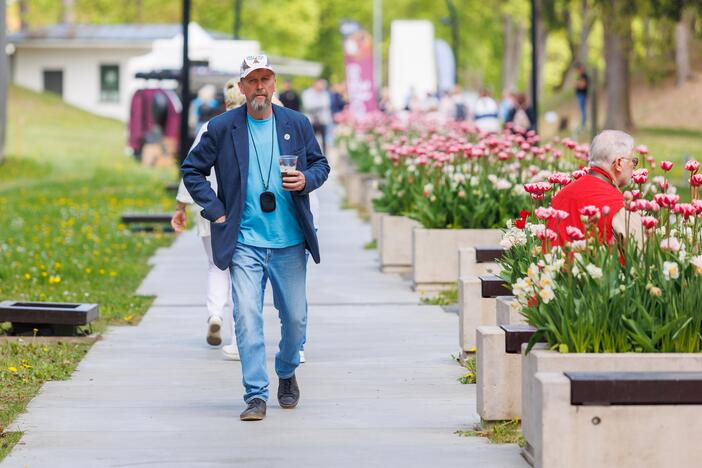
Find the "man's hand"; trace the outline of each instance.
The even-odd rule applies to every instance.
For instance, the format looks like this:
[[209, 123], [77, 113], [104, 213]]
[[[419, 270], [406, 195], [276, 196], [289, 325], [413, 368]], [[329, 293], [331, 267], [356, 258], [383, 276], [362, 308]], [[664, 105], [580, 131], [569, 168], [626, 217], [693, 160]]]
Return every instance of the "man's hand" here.
[[305, 176], [302, 172], [298, 171], [288, 172], [289, 173], [284, 174], [283, 181], [283, 189], [289, 191], [300, 191], [304, 189], [306, 184]]
[[226, 219], [224, 215], [214, 221], [215, 224], [219, 224], [224, 223]]
[[185, 227], [187, 223], [187, 215], [186, 211], [184, 207], [178, 207], [175, 212], [171, 220], [171, 225], [175, 231], [179, 233], [184, 231]]

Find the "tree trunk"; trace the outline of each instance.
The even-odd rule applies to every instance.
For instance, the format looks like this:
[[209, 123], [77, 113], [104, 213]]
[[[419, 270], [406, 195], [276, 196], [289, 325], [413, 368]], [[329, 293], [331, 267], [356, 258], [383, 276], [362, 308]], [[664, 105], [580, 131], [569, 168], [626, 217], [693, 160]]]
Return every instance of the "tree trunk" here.
[[503, 33], [503, 49], [502, 72], [502, 89], [516, 89], [519, 72], [521, 57], [522, 46], [525, 30], [523, 25], [515, 20], [511, 15], [502, 15]]
[[572, 22], [568, 16], [565, 21], [567, 38], [571, 55], [571, 60], [563, 72], [560, 83], [555, 87], [555, 91], [560, 92], [567, 86], [571, 86], [573, 82], [575, 74], [575, 64], [580, 63], [587, 66], [589, 48], [588, 44], [589, 36], [595, 24], [596, 16], [589, 6], [587, 0], [581, 0], [580, 15], [581, 28], [579, 34], [579, 39], [577, 44], [572, 37], [574, 34], [572, 26]]
[[62, 0], [61, 17], [61, 23], [66, 24], [75, 24], [75, 15], [74, 0]]
[[543, 14], [544, 6], [544, 2], [550, 0], [539, 0], [539, 11], [540, 13], [537, 19], [538, 62], [537, 77], [538, 88], [537, 89], [537, 95], [540, 102], [543, 100], [545, 86], [544, 73], [547, 54], [547, 46], [548, 32]]
[[680, 86], [687, 81], [692, 79], [693, 75], [690, 64], [689, 49], [689, 41], [692, 24], [694, 20], [694, 13], [688, 9], [684, 9], [680, 19], [676, 24], [675, 29], [675, 46], [676, 78], [676, 86]]
[[631, 18], [620, 14], [615, 16], [615, 12], [605, 7], [602, 17], [604, 37], [604, 47], [606, 66], [605, 74], [607, 93], [607, 112], [605, 124], [605, 128], [610, 129], [626, 130], [633, 127], [630, 108], [629, 61], [631, 42]]
[[6, 24], [6, 0], [0, 0], [0, 25], [3, 25], [0, 28], [0, 165], [5, 161], [5, 145], [6, 133], [7, 111], [7, 98], [8, 76], [8, 69], [7, 56], [5, 52], [6, 46], [6, 34], [4, 25]]
[[137, 23], [143, 23], [143, 0], [135, 0], [136, 18]]
[[20, 25], [20, 29], [23, 33], [29, 29], [29, 25], [28, 16], [29, 18], [28, 0], [18, 0], [19, 12]]

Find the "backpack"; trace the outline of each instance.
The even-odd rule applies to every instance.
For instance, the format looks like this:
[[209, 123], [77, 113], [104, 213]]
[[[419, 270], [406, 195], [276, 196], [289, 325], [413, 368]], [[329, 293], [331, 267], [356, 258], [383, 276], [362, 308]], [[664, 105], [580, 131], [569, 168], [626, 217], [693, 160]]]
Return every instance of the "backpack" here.
[[526, 130], [531, 127], [531, 121], [528, 115], [525, 110], [521, 108], [517, 108], [514, 115], [512, 122], [514, 126]]

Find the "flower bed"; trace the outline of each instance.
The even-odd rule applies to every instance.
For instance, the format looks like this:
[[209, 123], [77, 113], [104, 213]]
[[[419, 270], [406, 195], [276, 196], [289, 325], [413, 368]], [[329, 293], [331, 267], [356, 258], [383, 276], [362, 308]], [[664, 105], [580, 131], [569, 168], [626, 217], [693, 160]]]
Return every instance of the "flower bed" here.
[[[618, 240], [612, 243], [603, 242], [602, 218], [607, 214], [592, 206], [580, 210], [586, 232], [574, 227], [568, 227], [569, 241], [561, 247], [551, 247], [556, 234], [545, 226], [545, 221], [561, 214], [551, 208], [539, 207], [529, 218], [533, 224], [524, 219], [524, 231], [513, 226], [508, 230], [505, 243], [513, 245], [503, 263], [503, 277], [512, 283], [513, 290], [527, 322], [539, 330], [534, 340], [543, 338], [553, 347], [565, 352], [697, 352], [702, 350], [700, 335], [702, 324], [702, 256], [700, 252], [702, 201], [698, 199], [702, 177], [698, 177], [699, 164], [692, 160], [687, 166], [691, 173], [691, 203], [682, 203], [663, 174], [655, 183], [648, 182], [648, 169], [638, 170], [633, 179], [639, 188], [624, 193], [627, 224], [631, 222], [632, 213], [641, 214], [640, 244], [632, 238]], [[667, 172], [673, 164], [663, 161], [661, 168]]]

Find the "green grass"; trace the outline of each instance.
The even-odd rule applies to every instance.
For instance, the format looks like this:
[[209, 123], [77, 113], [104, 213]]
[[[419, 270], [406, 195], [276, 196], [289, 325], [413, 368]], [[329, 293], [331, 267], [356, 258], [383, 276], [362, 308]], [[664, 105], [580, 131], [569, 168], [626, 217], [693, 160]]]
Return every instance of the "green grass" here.
[[422, 296], [419, 302], [423, 305], [438, 305], [443, 306], [455, 304], [458, 302], [458, 290], [456, 285], [448, 289], [440, 291], [435, 294], [431, 295]]
[[475, 384], [477, 376], [477, 364], [475, 356], [471, 356], [464, 359], [456, 359], [461, 366], [465, 368], [466, 372], [463, 376], [459, 377], [458, 380], [461, 384]]
[[373, 250], [377, 249], [377, 242], [375, 239], [368, 242], [363, 246], [364, 250]]
[[78, 363], [89, 349], [89, 344], [69, 344], [61, 343], [42, 345], [33, 343], [31, 337], [24, 343], [9, 342], [0, 345], [0, 442], [0, 461], [8, 454], [14, 444], [20, 439], [21, 433], [5, 433], [4, 430], [16, 416], [24, 410], [31, 399], [38, 391], [43, 383], [49, 380], [63, 380], [68, 379]]
[[491, 443], [500, 444], [509, 444], [514, 443], [523, 448], [525, 441], [521, 433], [521, 425], [519, 419], [514, 420], [494, 422], [483, 421], [482, 425], [476, 425], [474, 429], [466, 431], [460, 429], [454, 433], [461, 437], [486, 437]]
[[2, 432], [0, 435], [0, 461], [2, 461], [7, 455], [15, 444], [20, 440], [23, 433], [21, 432]]
[[[147, 261], [157, 248], [170, 244], [173, 235], [160, 233], [133, 233], [119, 222], [123, 212], [170, 212], [174, 206], [173, 197], [165, 192], [164, 186], [175, 179], [176, 171], [144, 168], [123, 154], [126, 143], [125, 124], [116, 121], [97, 117], [66, 105], [54, 96], [38, 94], [11, 86], [9, 98], [8, 159], [0, 168], [0, 300], [87, 302], [100, 304], [100, 318], [94, 327], [100, 332], [109, 324], [136, 324], [154, 298], [135, 295], [135, 291], [149, 270]], [[4, 427], [22, 410], [44, 381], [67, 378], [89, 345], [48, 345], [44, 347], [20, 346], [6, 342], [0, 346], [0, 423]], [[3, 435], [3, 445], [7, 445], [18, 436]], [[9, 328], [0, 325], [0, 335]]]

